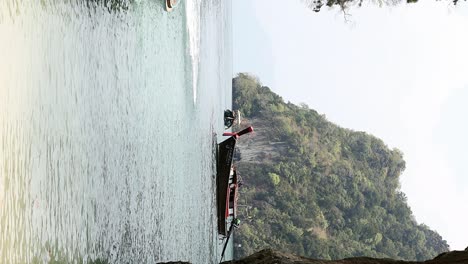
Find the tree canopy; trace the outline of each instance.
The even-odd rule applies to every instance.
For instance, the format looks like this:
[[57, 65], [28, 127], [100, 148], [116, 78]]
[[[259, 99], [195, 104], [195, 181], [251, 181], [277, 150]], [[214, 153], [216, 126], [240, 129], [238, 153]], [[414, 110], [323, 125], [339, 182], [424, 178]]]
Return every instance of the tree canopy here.
[[[361, 6], [366, 3], [375, 4], [382, 6], [384, 5], [391, 6], [404, 3], [417, 3], [419, 0], [372, 0], [368, 1], [360, 0], [302, 0], [307, 6], [316, 12], [319, 12], [323, 6], [333, 7], [334, 6], [339, 6], [343, 10], [347, 9], [351, 5], [357, 6]], [[435, 0], [438, 1], [445, 1], [453, 3], [455, 6], [460, 0]]]

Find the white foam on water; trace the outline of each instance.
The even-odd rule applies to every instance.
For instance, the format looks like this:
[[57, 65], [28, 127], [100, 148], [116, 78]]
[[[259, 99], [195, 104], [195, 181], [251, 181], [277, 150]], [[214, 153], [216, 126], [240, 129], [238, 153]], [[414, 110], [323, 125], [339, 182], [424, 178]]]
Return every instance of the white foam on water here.
[[197, 92], [198, 78], [200, 58], [200, 35], [201, 13], [201, 0], [186, 0], [186, 19], [189, 38], [189, 50], [191, 59], [192, 67], [192, 73], [193, 83], [192, 81], [193, 89], [193, 99], [195, 104], [197, 101]]

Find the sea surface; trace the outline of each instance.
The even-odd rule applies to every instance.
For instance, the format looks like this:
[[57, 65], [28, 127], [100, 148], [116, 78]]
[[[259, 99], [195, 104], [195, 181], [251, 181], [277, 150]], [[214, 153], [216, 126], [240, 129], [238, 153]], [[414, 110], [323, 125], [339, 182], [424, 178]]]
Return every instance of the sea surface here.
[[231, 0], [182, 0], [172, 12], [165, 12], [164, 0], [136, 0], [128, 3], [122, 8], [86, 0], [0, 0], [0, 263], [89, 263], [98, 259], [116, 263], [150, 263], [179, 260], [195, 263], [218, 263], [222, 245], [216, 232], [215, 177], [214, 148], [223, 130], [223, 110], [231, 107], [232, 50], [231, 43]]

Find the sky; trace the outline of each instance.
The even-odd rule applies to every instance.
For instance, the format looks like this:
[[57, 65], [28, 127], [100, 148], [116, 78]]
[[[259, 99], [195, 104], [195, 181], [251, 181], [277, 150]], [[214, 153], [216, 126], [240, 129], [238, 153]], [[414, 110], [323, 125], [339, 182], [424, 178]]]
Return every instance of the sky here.
[[234, 75], [239, 72], [249, 72], [259, 77], [260, 81], [288, 101], [306, 104], [340, 126], [369, 133], [383, 139], [390, 148], [397, 148], [403, 151], [407, 168], [401, 176], [401, 189], [407, 195], [409, 204], [418, 223], [423, 223], [435, 230], [448, 242], [452, 250], [464, 250], [468, 245], [468, 182], [468, 125], [466, 114], [468, 110], [468, 3], [459, 3], [456, 8], [444, 1], [439, 2], [426, 0], [419, 3], [388, 8], [372, 6], [351, 9], [347, 18], [337, 9], [324, 8], [318, 13], [313, 12], [298, 0], [234, 0], [233, 5], [233, 35]]

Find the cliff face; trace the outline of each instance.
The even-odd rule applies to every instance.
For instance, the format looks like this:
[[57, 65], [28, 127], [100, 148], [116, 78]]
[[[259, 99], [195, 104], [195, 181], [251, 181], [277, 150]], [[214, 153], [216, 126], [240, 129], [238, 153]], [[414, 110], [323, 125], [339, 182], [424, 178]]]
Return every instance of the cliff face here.
[[240, 260], [234, 261], [228, 263], [243, 264], [463, 264], [468, 263], [468, 251], [455, 251], [444, 253], [431, 260], [422, 262], [394, 260], [390, 259], [381, 259], [362, 257], [351, 258], [333, 261], [327, 260], [317, 260], [280, 252], [269, 249], [267, 250], [263, 250]]
[[269, 136], [269, 124], [263, 120], [255, 118], [249, 120], [244, 120], [243, 124], [251, 124], [255, 125], [255, 130], [254, 134], [249, 135], [245, 136], [238, 142], [237, 146], [239, 150], [241, 162], [246, 163], [256, 163], [260, 164], [265, 163], [273, 163], [280, 158], [283, 153], [285, 153], [287, 146], [286, 142], [276, 141], [272, 140]]
[[416, 222], [399, 186], [399, 177], [405, 166], [402, 153], [396, 149], [389, 149], [382, 140], [366, 133], [342, 128], [330, 122], [322, 115], [304, 105], [299, 106], [286, 102], [267, 87], [262, 86], [257, 79], [241, 74], [233, 80], [233, 106], [244, 114], [243, 127], [252, 124], [256, 131], [242, 138], [238, 144], [240, 154], [236, 163], [245, 184], [241, 190], [239, 214], [244, 223], [234, 237], [236, 246], [235, 257], [242, 258], [264, 248], [271, 248], [319, 259], [343, 259], [349, 257], [363, 256], [424, 261], [449, 250], [447, 243], [435, 232], [425, 225]]

